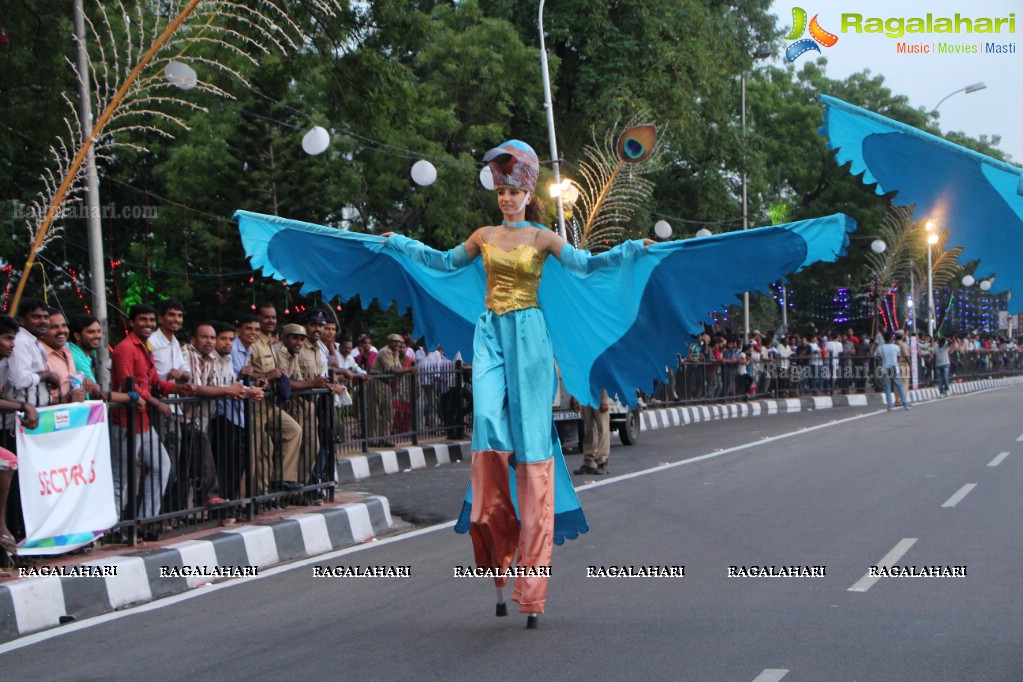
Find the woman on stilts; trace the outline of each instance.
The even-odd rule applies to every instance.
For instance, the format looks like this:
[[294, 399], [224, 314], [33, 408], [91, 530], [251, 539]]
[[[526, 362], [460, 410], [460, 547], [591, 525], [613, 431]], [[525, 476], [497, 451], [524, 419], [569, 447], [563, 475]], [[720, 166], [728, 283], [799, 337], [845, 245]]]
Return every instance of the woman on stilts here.
[[[479, 228], [461, 245], [444, 255], [443, 269], [466, 266], [482, 254], [486, 280], [486, 308], [476, 324], [473, 346], [473, 416], [470, 529], [476, 565], [502, 575], [494, 578], [497, 589], [497, 616], [507, 615], [504, 591], [513, 562], [517, 573], [511, 598], [527, 616], [527, 627], [535, 629], [544, 610], [555, 534], [555, 466], [565, 468], [556, 436], [552, 437], [552, 407], [556, 383], [553, 349], [537, 297], [544, 261], [552, 254], [568, 269], [585, 270], [594, 259], [575, 249], [555, 233], [538, 223], [543, 211], [535, 193], [540, 167], [534, 150], [521, 141], [511, 140], [488, 152], [483, 161], [489, 163], [503, 220], [500, 225]], [[388, 246], [415, 258], [422, 245], [398, 234], [388, 239]], [[578, 532], [587, 530], [580, 511]]]
[[[476, 567], [492, 571], [497, 589], [497, 616], [508, 615], [504, 591], [512, 574], [516, 580], [510, 597], [527, 617], [527, 627], [535, 628], [545, 607], [553, 546], [588, 531], [551, 416], [557, 384], [554, 362], [556, 353], [566, 391], [595, 406], [602, 388], [634, 407], [636, 387], [657, 376], [687, 335], [696, 337], [708, 312], [729, 296], [755, 289], [817, 261], [832, 261], [842, 253], [856, 224], [842, 214], [777, 226], [654, 245], [650, 239], [626, 241], [598, 255], [577, 249], [538, 222], [542, 213], [535, 193], [540, 166], [535, 152], [523, 142], [510, 140], [485, 154], [503, 219], [500, 225], [478, 228], [463, 244], [443, 253], [399, 234], [371, 235], [238, 210], [242, 241], [254, 266], [279, 279], [304, 282], [303, 291], [321, 290], [326, 295], [411, 306], [417, 333], [449, 349], [472, 350], [473, 420], [471, 484], [454, 530], [471, 534]], [[639, 162], [648, 155], [653, 143], [652, 126], [637, 126], [619, 138], [619, 155], [623, 162]]]

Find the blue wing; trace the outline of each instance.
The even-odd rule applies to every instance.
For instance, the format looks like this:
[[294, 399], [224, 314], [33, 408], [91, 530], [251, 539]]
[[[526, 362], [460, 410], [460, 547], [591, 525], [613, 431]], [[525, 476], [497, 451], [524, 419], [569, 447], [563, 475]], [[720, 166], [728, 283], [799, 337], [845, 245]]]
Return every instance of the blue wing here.
[[234, 216], [238, 221], [243, 245], [254, 269], [262, 269], [265, 275], [292, 283], [302, 282], [301, 292], [320, 291], [328, 298], [339, 296], [345, 300], [359, 294], [364, 307], [376, 298], [385, 308], [394, 300], [401, 310], [411, 306], [416, 337], [424, 336], [432, 343], [442, 343], [451, 355], [460, 350], [465, 360], [470, 363], [475, 322], [484, 308], [485, 276], [479, 259], [468, 267], [452, 272], [439, 272], [415, 264], [403, 254], [383, 249], [384, 238], [245, 211], [237, 211]]
[[[652, 245], [647, 251], [633, 243], [614, 247], [626, 254], [620, 264], [581, 275], [566, 270], [556, 258], [547, 259], [538, 294], [566, 389], [585, 403], [599, 404], [601, 387], [633, 407], [636, 399], [635, 389], [662, 375], [662, 368], [688, 347], [712, 311], [734, 304], [739, 293], [757, 290], [816, 261], [833, 261], [843, 253], [855, 223], [841, 213], [829, 217], [702, 238]], [[399, 252], [381, 249], [383, 238], [238, 210], [242, 241], [254, 267], [277, 279], [303, 283], [302, 292], [317, 290], [347, 299], [359, 293], [365, 306], [373, 299], [412, 308], [416, 332], [471, 361], [474, 325], [483, 309], [485, 278], [480, 258], [467, 267], [451, 272], [435, 271], [417, 264]]]
[[710, 318], [710, 313], [736, 303], [736, 297], [745, 291], [760, 291], [767, 285], [818, 261], [833, 261], [843, 254], [856, 223], [842, 213], [828, 217], [701, 238], [651, 245], [646, 252], [638, 248], [617, 267], [601, 269], [581, 277], [565, 269], [553, 257], [545, 264], [539, 294], [566, 390], [583, 402], [598, 405], [601, 387], [633, 407], [636, 400], [635, 389], [663, 375], [665, 365], [674, 363], [677, 351], [684, 352]]
[[[962, 262], [980, 259], [985, 271], [997, 274], [1001, 289], [1023, 290], [1023, 272], [1020, 268], [1020, 255], [1023, 251], [1023, 170], [898, 122], [828, 96], [820, 96], [824, 109], [824, 124], [820, 130], [830, 148], [837, 149], [837, 159], [842, 164], [851, 163], [852, 174], [863, 174], [863, 183], [877, 183], [878, 194], [897, 191], [896, 203], [902, 205], [915, 204], [914, 216], [917, 220], [931, 219], [936, 221], [940, 229], [950, 232], [950, 244], [963, 247]], [[1011, 312], [1023, 311], [1023, 297], [1015, 297], [1010, 303]]]

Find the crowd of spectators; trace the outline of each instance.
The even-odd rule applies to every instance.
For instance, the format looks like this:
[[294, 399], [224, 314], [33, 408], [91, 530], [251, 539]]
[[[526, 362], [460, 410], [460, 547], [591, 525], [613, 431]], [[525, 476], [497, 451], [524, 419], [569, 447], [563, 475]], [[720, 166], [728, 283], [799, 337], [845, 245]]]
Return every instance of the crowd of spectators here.
[[[100, 389], [96, 353], [105, 340], [98, 319], [85, 313], [70, 318], [38, 299], [24, 299], [13, 318], [0, 315], [0, 381], [4, 387], [0, 408], [5, 420], [0, 441], [0, 547], [12, 553], [16, 535], [24, 533], [17, 493], [14, 419], [29, 425], [39, 418], [35, 407], [93, 399], [110, 402], [111, 464], [117, 506], [123, 518], [144, 521], [189, 509], [225, 509], [241, 498], [268, 498], [271, 505], [289, 501], [320, 505], [334, 480], [333, 447], [338, 440], [364, 438], [381, 445], [413, 429], [413, 380], [421, 369], [422, 403], [434, 405], [452, 367], [439, 347], [430, 353], [407, 335], [390, 334], [386, 348], [378, 352], [368, 334], [360, 335], [357, 349], [349, 336], [339, 337], [337, 324], [318, 309], [309, 310], [296, 322], [279, 326], [275, 306], [266, 302], [233, 323], [210, 320], [187, 325], [185, 305], [176, 299], [132, 307], [127, 314], [125, 337], [112, 347], [108, 371], [110, 391]], [[369, 429], [362, 429], [356, 416], [363, 400], [370, 411]], [[146, 525], [146, 533], [152, 537], [161, 530], [161, 522]]]
[[[670, 370], [668, 379], [655, 387], [655, 398], [663, 400], [708, 400], [747, 399], [760, 395], [786, 396], [860, 392], [882, 389], [883, 373], [879, 371], [882, 334], [871, 335], [848, 328], [785, 334], [752, 332], [748, 342], [722, 332], [701, 334], [688, 350], [688, 355], [679, 354], [677, 367]], [[917, 383], [921, 386], [938, 386], [945, 395], [951, 380], [965, 376], [987, 375], [1020, 368], [1019, 343], [1013, 338], [967, 334], [933, 339], [926, 335], [917, 336]], [[904, 382], [911, 382], [911, 332], [892, 330], [893, 341], [900, 349], [898, 365]]]

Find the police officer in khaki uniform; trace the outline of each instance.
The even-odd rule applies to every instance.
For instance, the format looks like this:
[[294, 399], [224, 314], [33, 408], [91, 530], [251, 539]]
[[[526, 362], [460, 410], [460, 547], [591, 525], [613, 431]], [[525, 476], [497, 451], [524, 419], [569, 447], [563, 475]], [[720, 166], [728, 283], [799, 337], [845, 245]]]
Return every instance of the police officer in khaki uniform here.
[[[317, 336], [323, 325], [314, 319], [306, 321], [306, 327], [296, 324], [287, 324], [282, 331], [281, 340], [273, 346], [278, 366], [282, 368], [289, 377], [293, 391], [301, 391], [326, 387], [328, 383], [325, 373], [325, 367], [315, 339], [309, 333], [310, 327]], [[312, 471], [319, 449], [319, 439], [316, 418], [315, 399], [311, 397], [294, 397], [286, 404], [286, 410], [301, 426], [303, 434], [299, 467], [302, 472]], [[299, 479], [304, 482], [306, 477]]]
[[[402, 368], [403, 360], [397, 350], [398, 344], [402, 342], [402, 336], [393, 333], [388, 336], [388, 346], [380, 350], [369, 372], [375, 379], [370, 386], [370, 428], [373, 435], [378, 437], [390, 434], [393, 426], [393, 389], [394, 376]], [[387, 447], [395, 444], [389, 440], [377, 440], [374, 444]]]
[[584, 458], [583, 465], [573, 472], [577, 475], [600, 475], [609, 473], [610, 437], [610, 400], [606, 390], [602, 389], [599, 408], [595, 408], [585, 405], [579, 407], [579, 403], [573, 398], [572, 403], [573, 409], [578, 409], [581, 413], [584, 429], [584, 436], [582, 447]]
[[[298, 466], [302, 437], [302, 428], [288, 413], [278, 407], [272, 399], [253, 404], [255, 437], [254, 448], [253, 477], [257, 483], [256, 494], [265, 494], [271, 480], [286, 485], [296, 486], [298, 481]], [[249, 363], [257, 379], [264, 379], [270, 382], [278, 382], [286, 372], [278, 363], [273, 347], [271, 337], [261, 330], [251, 345], [252, 353]], [[259, 432], [264, 430], [270, 438], [272, 445], [259, 437]]]
[[[303, 326], [296, 324], [288, 324], [283, 328], [280, 339], [273, 347], [275, 362], [289, 378], [292, 392], [325, 387], [328, 380], [322, 375], [323, 369], [319, 353], [315, 346], [310, 345], [308, 334]], [[286, 415], [299, 425], [302, 434], [300, 446], [294, 458], [283, 463], [284, 480], [302, 483], [307, 477], [298, 472], [307, 472], [312, 468], [319, 445], [315, 417], [315, 405], [308, 397], [294, 397], [285, 404]]]

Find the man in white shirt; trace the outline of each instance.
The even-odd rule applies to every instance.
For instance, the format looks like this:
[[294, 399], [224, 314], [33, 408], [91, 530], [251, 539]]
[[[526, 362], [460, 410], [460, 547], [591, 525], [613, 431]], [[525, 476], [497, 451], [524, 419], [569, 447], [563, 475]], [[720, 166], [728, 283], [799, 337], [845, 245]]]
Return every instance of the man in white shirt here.
[[424, 421], [428, 426], [442, 426], [442, 421], [439, 409], [441, 397], [450, 387], [453, 363], [445, 357], [441, 344], [437, 344], [435, 350], [427, 352], [425, 344], [416, 351], [416, 361], [419, 368], [419, 379], [421, 388], [422, 410]]
[[339, 368], [350, 373], [353, 377], [359, 375], [364, 377], [368, 374], [358, 365], [356, 352], [353, 348], [353, 341], [349, 338], [345, 338], [339, 344]]
[[[3, 394], [11, 400], [26, 402], [36, 406], [47, 406], [50, 402], [49, 388], [59, 389], [59, 377], [47, 368], [47, 355], [39, 339], [44, 335], [49, 326], [49, 307], [40, 299], [23, 299], [18, 307], [17, 315], [20, 328], [16, 336], [14, 349], [9, 359], [9, 371]], [[9, 419], [4, 422], [10, 426], [14, 422]]]
[[183, 324], [184, 305], [178, 300], [171, 299], [162, 301], [157, 305], [159, 328], [150, 336], [149, 343], [152, 349], [153, 360], [160, 378], [167, 381], [177, 381], [181, 383], [187, 383], [190, 379], [189, 367], [185, 360], [181, 346], [176, 336]]
[[357, 363], [351, 337], [342, 339], [338, 345], [339, 357], [339, 370], [347, 373], [351, 387], [346, 395], [340, 396], [342, 405], [339, 411], [339, 420], [342, 427], [342, 440], [351, 440], [354, 436], [356, 420], [352, 418], [352, 408], [357, 384], [368, 380], [368, 373]]
[[839, 360], [844, 348], [842, 343], [838, 336], [832, 333], [826, 340], [826, 350], [829, 369], [830, 387], [833, 391], [837, 386], [839, 375]]
[[810, 382], [811, 394], [816, 395], [823, 387], [824, 367], [818, 335], [812, 334], [809, 338], [807, 344], [809, 355]]
[[[161, 380], [185, 383], [190, 382], [191, 374], [180, 344], [176, 336], [183, 324], [184, 306], [180, 300], [168, 299], [159, 302], [157, 306], [158, 327], [148, 339], [157, 373]], [[178, 481], [178, 468], [180, 452], [180, 433], [182, 426], [182, 411], [178, 405], [171, 404], [172, 417], [165, 419], [161, 419], [159, 425], [159, 437], [171, 460], [171, 467], [168, 492], [170, 499], [183, 500], [185, 491], [181, 490], [183, 483]], [[164, 507], [177, 510], [177, 506], [170, 507]]]

